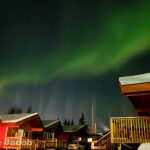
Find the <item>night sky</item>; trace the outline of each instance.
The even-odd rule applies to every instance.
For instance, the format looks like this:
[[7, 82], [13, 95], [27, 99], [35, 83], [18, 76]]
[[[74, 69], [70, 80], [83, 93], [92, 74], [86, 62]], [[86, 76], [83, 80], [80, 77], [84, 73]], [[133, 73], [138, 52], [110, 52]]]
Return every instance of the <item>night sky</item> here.
[[10, 107], [14, 105], [21, 108], [25, 112], [31, 104], [33, 110], [39, 113], [43, 119], [54, 119], [58, 118], [63, 122], [65, 118], [72, 120], [72, 117], [77, 124], [82, 112], [83, 112], [87, 123], [91, 124], [91, 108], [92, 102], [95, 106], [97, 129], [109, 127], [109, 116], [133, 116], [137, 115], [132, 105], [128, 99], [122, 96], [119, 86], [118, 79], [121, 76], [131, 75], [149, 72], [150, 62], [150, 0], [60, 0], [14, 1], [9, 0], [0, 3], [0, 40], [1, 38], [0, 51], [0, 113], [7, 113]]

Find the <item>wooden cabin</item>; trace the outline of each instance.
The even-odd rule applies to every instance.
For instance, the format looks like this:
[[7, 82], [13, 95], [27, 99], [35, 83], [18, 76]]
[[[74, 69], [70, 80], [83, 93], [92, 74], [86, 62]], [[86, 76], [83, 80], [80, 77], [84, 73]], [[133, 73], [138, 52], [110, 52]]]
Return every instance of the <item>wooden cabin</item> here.
[[128, 97], [135, 108], [139, 116], [150, 116], [150, 73], [148, 73], [144, 74], [136, 75], [132, 76], [120, 77], [119, 79], [121, 90], [123, 95]]
[[63, 132], [63, 130], [60, 120], [56, 119], [58, 120], [44, 120], [42, 121], [44, 128], [44, 133], [45, 147], [48, 148], [64, 148], [64, 145], [63, 140], [62, 142], [59, 138], [59, 134]]
[[137, 116], [119, 117], [112, 117], [110, 118], [111, 138], [111, 142], [120, 144], [120, 148], [121, 150], [121, 145], [125, 145], [128, 146], [132, 144], [135, 146], [137, 146], [142, 143], [146, 143], [150, 142], [150, 73], [145, 73], [147, 74], [142, 74], [138, 75], [121, 77], [119, 79], [119, 83], [123, 96], [127, 96], [133, 105], [137, 113]]
[[38, 113], [23, 113], [19, 114], [14, 114], [0, 115], [0, 149], [29, 149], [44, 148], [45, 146], [45, 142], [42, 140], [43, 136], [43, 125], [41, 121], [40, 117]]
[[64, 124], [63, 129], [64, 132], [60, 135], [62, 140], [67, 142], [69, 140], [78, 140], [79, 138], [80, 137], [86, 134], [87, 126], [85, 125], [65, 125]]

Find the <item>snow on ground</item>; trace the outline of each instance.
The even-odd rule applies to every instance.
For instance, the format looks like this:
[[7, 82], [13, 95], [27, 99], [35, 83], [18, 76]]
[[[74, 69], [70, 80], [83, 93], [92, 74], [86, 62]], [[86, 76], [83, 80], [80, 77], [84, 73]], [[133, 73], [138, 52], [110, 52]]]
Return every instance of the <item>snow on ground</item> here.
[[138, 150], [150, 150], [150, 143], [143, 143], [139, 146]]

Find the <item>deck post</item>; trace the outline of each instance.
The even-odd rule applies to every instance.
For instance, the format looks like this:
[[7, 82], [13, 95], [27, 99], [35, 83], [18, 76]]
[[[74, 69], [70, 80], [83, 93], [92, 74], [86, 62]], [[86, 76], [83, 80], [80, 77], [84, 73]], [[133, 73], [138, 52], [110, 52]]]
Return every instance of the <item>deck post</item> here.
[[118, 147], [118, 150], [121, 150], [121, 142]]

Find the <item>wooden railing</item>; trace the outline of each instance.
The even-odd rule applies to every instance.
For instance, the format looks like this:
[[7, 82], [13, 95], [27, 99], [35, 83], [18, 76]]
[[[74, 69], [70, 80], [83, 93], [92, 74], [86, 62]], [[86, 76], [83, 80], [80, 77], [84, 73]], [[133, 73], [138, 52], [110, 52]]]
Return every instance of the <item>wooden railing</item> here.
[[110, 122], [111, 138], [111, 142], [114, 143], [139, 143], [150, 142], [150, 117], [125, 117], [119, 118], [121, 117], [118, 117], [114, 118], [110, 118]]
[[30, 139], [18, 137], [6, 137], [4, 145], [5, 150], [6, 149], [35, 149], [33, 150], [38, 149], [44, 149], [45, 147], [45, 142], [44, 140]]
[[32, 139], [33, 144], [33, 148], [36, 149], [45, 149], [45, 140]]
[[49, 139], [45, 139], [45, 147], [46, 149], [53, 148], [65, 148], [65, 146], [66, 146], [64, 142], [59, 140], [56, 138], [51, 138]]
[[98, 149], [99, 150], [116, 150], [117, 148], [117, 144], [113, 143], [111, 143], [111, 138], [110, 140], [111, 136], [111, 133], [109, 132], [103, 136], [98, 140], [92, 142], [91, 145], [91, 149], [94, 150]]

